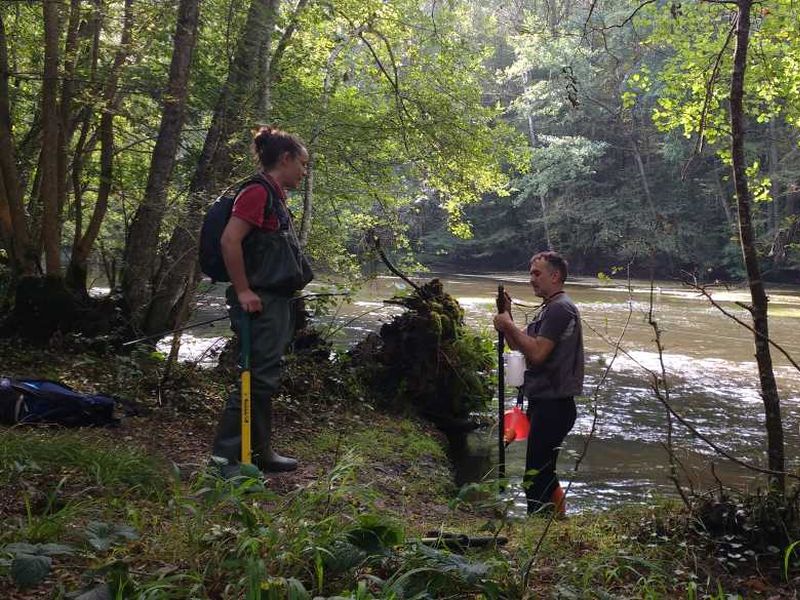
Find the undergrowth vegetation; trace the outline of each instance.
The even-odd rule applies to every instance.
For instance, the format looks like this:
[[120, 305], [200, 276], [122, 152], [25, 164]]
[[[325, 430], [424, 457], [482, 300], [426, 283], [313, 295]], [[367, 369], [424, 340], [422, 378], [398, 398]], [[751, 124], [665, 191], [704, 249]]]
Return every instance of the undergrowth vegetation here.
[[[162, 461], [143, 452], [121, 449], [109, 437], [60, 431], [4, 430], [0, 442], [4, 526], [0, 533], [0, 596], [5, 597], [62, 597], [68, 592], [93, 590], [115, 598], [458, 598], [702, 598], [777, 597], [797, 584], [800, 571], [792, 548], [768, 549], [751, 556], [742, 546], [743, 561], [732, 555], [737, 543], [705, 528], [700, 512], [688, 513], [679, 505], [629, 506], [602, 513], [585, 513], [551, 524], [544, 518], [519, 519], [508, 515], [508, 499], [497, 495], [491, 482], [465, 488], [439, 516], [438, 525], [412, 516], [399, 499], [401, 486], [420, 478], [418, 489], [402, 491], [412, 501], [445, 504], [450, 490], [444, 485], [436, 495], [427, 489], [437, 478], [425, 479], [424, 471], [395, 473], [390, 485], [377, 485], [368, 466], [390, 451], [399, 459], [442, 460], [435, 443], [412, 428], [406, 430], [413, 441], [405, 444], [375, 443], [368, 426], [353, 426], [354, 435], [338, 442], [323, 438], [321, 448], [335, 452], [335, 462], [316, 478], [285, 492], [274, 489], [254, 469], [233, 480], [223, 480], [202, 469], [182, 479]], [[490, 540], [481, 547], [468, 548], [448, 543], [448, 530]]]

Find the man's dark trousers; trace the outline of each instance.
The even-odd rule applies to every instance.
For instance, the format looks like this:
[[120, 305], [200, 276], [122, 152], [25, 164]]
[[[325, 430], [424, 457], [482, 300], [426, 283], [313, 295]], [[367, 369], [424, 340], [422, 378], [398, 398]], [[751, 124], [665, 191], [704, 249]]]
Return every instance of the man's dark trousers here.
[[526, 457], [526, 471], [523, 481], [523, 486], [526, 494], [529, 514], [536, 512], [551, 501], [553, 491], [560, 485], [555, 471], [560, 448], [566, 436], [572, 428], [576, 419], [576, 406], [573, 397], [554, 399], [529, 399], [528, 414], [531, 426], [528, 438]]

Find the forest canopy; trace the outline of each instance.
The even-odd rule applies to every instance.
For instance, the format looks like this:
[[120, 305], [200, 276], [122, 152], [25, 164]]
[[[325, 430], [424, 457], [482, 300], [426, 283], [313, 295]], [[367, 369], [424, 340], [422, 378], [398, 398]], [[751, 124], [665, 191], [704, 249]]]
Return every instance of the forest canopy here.
[[[376, 232], [400, 264], [481, 269], [522, 269], [534, 249], [555, 248], [569, 257], [574, 271], [591, 274], [625, 264], [666, 276], [686, 270], [707, 278], [744, 276], [731, 167], [728, 84], [733, 72], [735, 5], [713, 2], [478, 2], [200, 0], [44, 0], [0, 3], [0, 233], [5, 301], [12, 303], [19, 280], [47, 275], [81, 297], [99, 280], [120, 291], [137, 329], [153, 332], [175, 323], [197, 285], [196, 244], [203, 213], [222, 189], [254, 171], [249, 142], [254, 126], [271, 123], [298, 134], [310, 150], [309, 172], [304, 188], [291, 198], [302, 241], [319, 268], [348, 278], [360, 277], [371, 260], [370, 238]], [[796, 280], [800, 263], [798, 136], [800, 98], [797, 6], [783, 0], [753, 8], [745, 91], [747, 173], [752, 191], [755, 244], [767, 279]]]

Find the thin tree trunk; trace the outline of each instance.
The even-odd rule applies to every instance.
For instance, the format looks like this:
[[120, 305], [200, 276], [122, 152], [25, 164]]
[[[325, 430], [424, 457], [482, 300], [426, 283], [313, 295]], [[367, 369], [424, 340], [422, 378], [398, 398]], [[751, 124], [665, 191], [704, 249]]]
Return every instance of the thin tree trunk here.
[[[271, 111], [271, 90], [272, 80], [271, 76], [272, 48], [273, 35], [265, 35], [259, 54], [259, 74], [258, 97], [256, 108], [257, 117], [265, 123], [267, 122]], [[277, 17], [280, 5], [280, 0], [271, 0], [270, 5], [267, 9], [267, 14], [264, 28], [268, 31], [274, 31], [276, 26]]]
[[778, 172], [779, 154], [776, 139], [777, 133], [774, 118], [768, 122], [769, 137], [768, 154], [768, 172], [771, 182], [771, 187], [770, 192], [771, 200], [768, 206], [768, 211], [769, 217], [767, 225], [767, 232], [769, 236], [773, 236], [781, 227], [781, 213], [780, 209], [781, 193], [781, 187], [779, 182]]
[[[553, 249], [550, 236], [548, 221], [548, 217], [546, 201], [544, 195], [539, 196], [542, 213], [542, 219], [546, 243], [549, 250]], [[537, 136], [532, 115], [528, 113], [527, 118], [529, 141], [531, 148], [535, 148], [538, 144]], [[527, 85], [529, 77], [527, 71], [523, 78], [524, 84]]]
[[298, 237], [301, 248], [305, 248], [309, 238], [313, 208], [314, 177], [315, 175], [315, 155], [309, 150], [309, 158], [303, 192], [303, 210]]
[[251, 92], [258, 65], [257, 56], [264, 37], [275, 33], [264, 29], [274, 0], [252, 0], [245, 26], [227, 79], [220, 94], [212, 121], [191, 185], [184, 216], [174, 230], [155, 279], [154, 292], [141, 327], [146, 334], [174, 327], [178, 313], [176, 307], [185, 291], [187, 283], [194, 273], [194, 264], [197, 260], [198, 238], [203, 216], [210, 200], [230, 168], [230, 139], [234, 138], [236, 144], [244, 145], [249, 133], [245, 120], [253, 109]]
[[545, 195], [540, 195], [540, 201], [542, 213], [542, 217], [545, 236], [545, 240], [547, 245], [548, 250], [553, 250], [553, 246], [551, 240], [547, 216], [547, 209]]
[[[298, 18], [309, 0], [298, 0], [288, 24], [273, 52], [272, 48], [273, 34], [267, 35], [262, 44], [259, 59], [259, 83], [257, 107], [257, 114], [263, 122], [268, 122], [271, 111], [271, 93], [273, 81], [284, 52], [298, 25]], [[274, 32], [280, 7], [281, 0], [272, 0], [273, 6], [267, 16], [267, 20], [265, 24], [266, 31]]]
[[42, 230], [42, 238], [45, 257], [46, 274], [56, 276], [60, 274], [60, 234], [61, 230], [59, 210], [58, 185], [58, 156], [59, 118], [57, 95], [58, 86], [59, 42], [60, 20], [59, 14], [60, 4], [59, 0], [43, 0], [44, 28], [44, 67], [42, 87], [42, 148], [40, 156], [40, 168], [41, 184], [38, 197], [43, 207]]
[[29, 232], [23, 201], [23, 189], [20, 183], [15, 144], [13, 139], [8, 82], [9, 72], [7, 44], [4, 24], [0, 13], [0, 226], [5, 246], [11, 258], [12, 275], [33, 275], [35, 267], [35, 261], [31, 251]]
[[186, 102], [188, 94], [188, 81], [193, 50], [196, 43], [199, 18], [199, 0], [181, 0], [178, 11], [168, 86], [164, 96], [164, 105], [158, 138], [152, 156], [144, 198], [134, 216], [125, 249], [125, 268], [123, 278], [123, 288], [126, 301], [135, 318], [143, 312], [152, 295], [151, 282], [157, 255], [159, 233], [166, 209], [166, 197], [174, 166], [176, 153], [185, 117]]
[[81, 0], [71, 0], [64, 52], [64, 69], [61, 93], [59, 116], [58, 155], [58, 204], [59, 224], [62, 217], [68, 194], [68, 149], [74, 130], [74, 124], [75, 120], [72, 113], [74, 88], [74, 77], [78, 54], [78, 35], [80, 22]]
[[81, 130], [77, 140], [73, 156], [71, 178], [73, 198], [74, 213], [74, 230], [71, 256], [74, 257], [82, 237], [83, 227], [83, 193], [82, 178], [87, 139], [91, 122], [91, 112], [88, 107], [83, 110], [83, 121], [81, 125]]
[[[299, 17], [308, 3], [308, 0], [298, 0], [288, 25], [284, 31], [273, 53], [268, 62], [268, 74], [267, 83], [271, 84], [278, 69], [284, 53], [293, 35], [297, 28]], [[269, 35], [275, 35], [273, 30]]]
[[657, 213], [650, 189], [650, 188], [640, 151], [636, 141], [631, 135], [630, 142], [639, 174], [641, 178], [646, 201], [652, 216], [655, 220], [657, 217]]
[[[87, 105], [83, 107], [72, 126], [76, 129], [80, 123], [80, 133], [74, 149], [72, 160], [71, 181], [73, 196], [74, 218], [74, 228], [71, 257], [75, 256], [83, 234], [83, 194], [84, 188], [82, 184], [84, 157], [90, 155], [94, 146], [94, 136], [91, 142], [87, 144], [93, 116], [91, 106]], [[88, 20], [87, 30], [84, 35], [91, 40], [90, 50], [86, 58], [88, 62], [86, 66], [89, 73], [88, 88], [94, 92], [99, 57], [100, 33], [102, 14], [100, 8], [100, 0], [93, 0], [92, 18]]]
[[353, 39], [357, 39], [362, 33], [368, 29], [369, 25], [365, 23], [352, 32], [331, 51], [326, 62], [326, 68], [320, 104], [319, 116], [312, 129], [311, 135], [308, 146], [309, 158], [303, 196], [303, 211], [300, 228], [299, 239], [301, 247], [305, 247], [308, 241], [313, 213], [313, 199], [315, 172], [315, 149], [323, 128], [331, 98], [335, 91], [337, 81], [335, 75], [335, 63], [338, 57]]
[[104, 87], [102, 102], [104, 109], [101, 119], [99, 132], [101, 155], [100, 160], [99, 187], [94, 209], [85, 233], [74, 247], [67, 273], [67, 282], [72, 289], [83, 295], [89, 294], [87, 288], [88, 258], [99, 232], [108, 208], [108, 203], [113, 181], [114, 131], [114, 119], [119, 78], [124, 64], [130, 54], [131, 44], [131, 30], [133, 22], [132, 6], [134, 0], [125, 0], [122, 35]]
[[[737, 14], [736, 46], [734, 52], [734, 59], [730, 95], [731, 142], [734, 184], [737, 198], [740, 238], [752, 301], [751, 311], [755, 330], [755, 350], [766, 420], [768, 469], [784, 473], [784, 448], [780, 401], [774, 375], [768, 340], [769, 335], [767, 314], [768, 300], [761, 277], [751, 217], [751, 202], [746, 175], [744, 110], [743, 103], [745, 73], [749, 40], [752, 0], [739, 0]], [[782, 493], [785, 489], [785, 475], [771, 475], [771, 484]]]
[[728, 196], [719, 173], [717, 169], [714, 169], [714, 177], [717, 184], [719, 202], [725, 216], [729, 231], [733, 232], [737, 232], [735, 218], [732, 214], [728, 200]]

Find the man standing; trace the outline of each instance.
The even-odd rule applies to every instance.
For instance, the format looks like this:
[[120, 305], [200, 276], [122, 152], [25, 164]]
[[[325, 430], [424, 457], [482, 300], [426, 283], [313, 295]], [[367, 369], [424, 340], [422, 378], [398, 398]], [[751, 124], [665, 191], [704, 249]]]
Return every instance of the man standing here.
[[[279, 387], [282, 356], [291, 340], [294, 326], [293, 294], [310, 281], [311, 271], [304, 268], [305, 263], [286, 203], [286, 189], [297, 189], [305, 175], [309, 154], [298, 137], [275, 128], [263, 127], [254, 135], [253, 150], [260, 167], [259, 179], [243, 188], [236, 197], [230, 219], [222, 234], [221, 242], [222, 254], [231, 283], [226, 293], [232, 329], [240, 335], [242, 319], [250, 319], [251, 342], [252, 442], [252, 462], [263, 471], [290, 471], [297, 468], [297, 460], [276, 454], [273, 446], [272, 423], [272, 400]], [[212, 451], [213, 455], [228, 460], [222, 470], [225, 475], [236, 475], [241, 454], [241, 395], [238, 386], [230, 395], [220, 420]]]
[[[542, 309], [527, 327], [519, 328], [514, 324], [511, 312], [511, 299], [507, 295], [504, 308], [494, 319], [495, 328], [504, 334], [509, 347], [525, 354], [527, 367], [522, 391], [528, 400], [528, 413], [531, 423], [526, 456], [526, 471], [523, 484], [527, 498], [529, 514], [537, 512], [554, 500], [553, 495], [560, 487], [556, 472], [557, 457], [564, 439], [573, 426], [576, 418], [575, 396], [582, 393], [584, 373], [584, 358], [581, 319], [577, 308], [562, 288], [569, 272], [566, 261], [557, 252], [540, 252], [532, 257], [530, 264], [530, 281], [535, 294], [543, 299]], [[556, 510], [561, 499], [555, 498]]]

